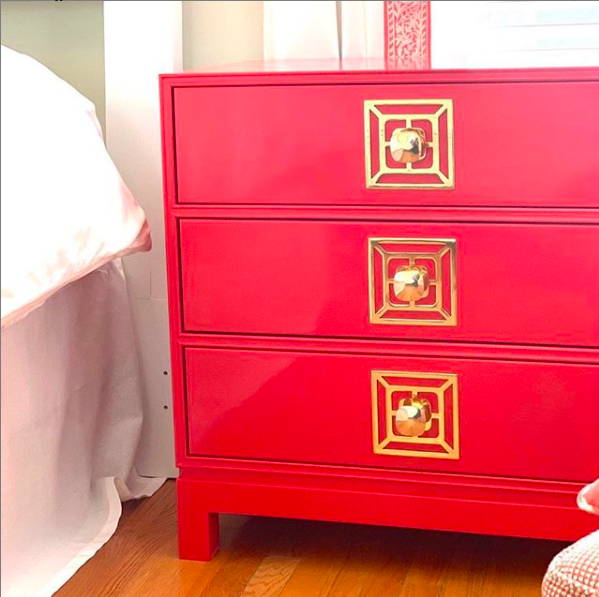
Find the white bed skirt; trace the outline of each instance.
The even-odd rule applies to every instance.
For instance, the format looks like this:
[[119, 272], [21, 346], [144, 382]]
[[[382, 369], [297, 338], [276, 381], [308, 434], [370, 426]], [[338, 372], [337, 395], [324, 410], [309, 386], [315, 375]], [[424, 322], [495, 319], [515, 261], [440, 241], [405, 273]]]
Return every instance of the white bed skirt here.
[[2, 529], [2, 597], [50, 596], [108, 540], [115, 530], [121, 513], [121, 500], [151, 495], [165, 480], [139, 477], [135, 469], [135, 458], [142, 425], [142, 387], [126, 286], [119, 259], [60, 290], [41, 307], [22, 320], [2, 330], [2, 411], [1, 415]]

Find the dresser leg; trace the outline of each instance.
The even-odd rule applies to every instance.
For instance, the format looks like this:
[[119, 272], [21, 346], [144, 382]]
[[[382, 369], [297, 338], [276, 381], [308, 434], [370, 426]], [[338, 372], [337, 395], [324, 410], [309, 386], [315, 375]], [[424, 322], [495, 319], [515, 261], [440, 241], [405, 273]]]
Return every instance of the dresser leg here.
[[178, 527], [179, 557], [183, 559], [207, 561], [213, 558], [219, 546], [219, 517], [217, 513], [207, 512], [202, 506], [201, 494], [195, 483], [189, 482], [184, 479], [177, 479], [178, 510]]

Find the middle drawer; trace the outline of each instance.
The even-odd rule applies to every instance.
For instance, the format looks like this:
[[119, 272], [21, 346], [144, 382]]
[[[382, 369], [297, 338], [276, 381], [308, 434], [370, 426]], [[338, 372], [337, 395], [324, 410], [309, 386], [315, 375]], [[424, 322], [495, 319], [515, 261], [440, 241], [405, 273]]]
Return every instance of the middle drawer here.
[[341, 337], [412, 338], [588, 346], [599, 346], [599, 226], [589, 225], [499, 224], [310, 221], [182, 219], [179, 224], [182, 283], [182, 322], [184, 331]]

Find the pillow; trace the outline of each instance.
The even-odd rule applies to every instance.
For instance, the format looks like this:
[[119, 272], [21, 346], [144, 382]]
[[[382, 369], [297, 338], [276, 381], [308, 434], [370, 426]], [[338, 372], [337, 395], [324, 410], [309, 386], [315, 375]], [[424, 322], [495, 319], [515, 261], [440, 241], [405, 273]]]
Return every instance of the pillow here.
[[12, 323], [40, 305], [60, 288], [115, 258], [140, 250], [148, 250], [151, 244], [148, 226], [144, 213], [123, 182], [105, 148], [93, 104], [73, 88], [35, 60], [2, 46], [1, 125], [1, 243], [2, 299], [1, 308], [2, 326]]

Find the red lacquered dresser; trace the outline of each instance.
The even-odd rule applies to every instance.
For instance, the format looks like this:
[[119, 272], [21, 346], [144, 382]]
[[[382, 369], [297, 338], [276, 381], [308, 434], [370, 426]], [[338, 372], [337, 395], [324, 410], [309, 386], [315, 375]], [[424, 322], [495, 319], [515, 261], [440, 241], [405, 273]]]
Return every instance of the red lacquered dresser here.
[[183, 558], [209, 559], [218, 547], [218, 513], [304, 518], [541, 538], [575, 539], [596, 527], [596, 519], [576, 509], [575, 497], [581, 486], [599, 476], [599, 68], [525, 70], [389, 72], [382, 71], [272, 72], [166, 75], [161, 78], [166, 221], [178, 480], [180, 553]]

